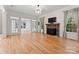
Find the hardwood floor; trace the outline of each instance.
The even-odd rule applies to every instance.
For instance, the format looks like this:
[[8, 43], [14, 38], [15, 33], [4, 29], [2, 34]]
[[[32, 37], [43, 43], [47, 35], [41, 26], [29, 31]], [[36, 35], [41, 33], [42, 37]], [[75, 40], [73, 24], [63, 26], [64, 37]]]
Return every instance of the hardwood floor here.
[[19, 54], [67, 54], [70, 53], [68, 54], [75, 53], [79, 53], [79, 42], [72, 40], [65, 39], [57, 37], [44, 34], [38, 33], [22, 33], [21, 35], [9, 36], [8, 37], [3, 39], [0, 37], [0, 53], [7, 53], [16, 54], [14, 53]]

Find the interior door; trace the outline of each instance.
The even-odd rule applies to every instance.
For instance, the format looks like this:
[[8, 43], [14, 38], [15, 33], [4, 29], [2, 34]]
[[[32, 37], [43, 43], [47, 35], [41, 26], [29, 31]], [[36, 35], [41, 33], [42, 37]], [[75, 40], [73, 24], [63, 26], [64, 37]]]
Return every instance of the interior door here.
[[19, 20], [15, 19], [11, 19], [11, 33], [14, 34], [19, 34]]
[[32, 32], [37, 32], [37, 29], [36, 20], [32, 20]]
[[40, 18], [39, 17], [38, 26], [38, 32], [44, 33], [44, 17]]

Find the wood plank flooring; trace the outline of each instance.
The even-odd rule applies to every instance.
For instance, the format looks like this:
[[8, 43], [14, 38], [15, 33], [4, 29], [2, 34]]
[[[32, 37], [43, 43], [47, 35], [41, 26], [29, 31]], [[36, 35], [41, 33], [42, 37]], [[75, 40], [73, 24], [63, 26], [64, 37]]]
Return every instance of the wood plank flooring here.
[[1, 38], [0, 36], [0, 53], [5, 54], [5, 53], [8, 54], [78, 54], [79, 52], [79, 42], [77, 41], [66, 39], [57, 37], [44, 34], [38, 33], [22, 33], [21, 35], [9, 36], [6, 38]]

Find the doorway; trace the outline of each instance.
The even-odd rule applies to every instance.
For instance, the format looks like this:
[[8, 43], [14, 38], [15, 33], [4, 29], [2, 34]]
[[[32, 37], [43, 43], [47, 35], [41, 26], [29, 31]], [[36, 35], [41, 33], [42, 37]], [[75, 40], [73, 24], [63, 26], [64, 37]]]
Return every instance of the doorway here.
[[20, 22], [20, 21], [18, 17], [12, 17], [10, 18], [11, 20], [11, 34], [13, 35], [21, 33], [20, 32], [20, 24], [19, 26]]
[[21, 18], [21, 33], [31, 32], [31, 19], [29, 19]]
[[32, 27], [31, 28], [32, 32], [37, 32], [37, 27], [36, 20], [32, 20]]
[[38, 24], [39, 26], [38, 27], [38, 31], [42, 33], [44, 33], [44, 17], [40, 17], [42, 18], [39, 18]]

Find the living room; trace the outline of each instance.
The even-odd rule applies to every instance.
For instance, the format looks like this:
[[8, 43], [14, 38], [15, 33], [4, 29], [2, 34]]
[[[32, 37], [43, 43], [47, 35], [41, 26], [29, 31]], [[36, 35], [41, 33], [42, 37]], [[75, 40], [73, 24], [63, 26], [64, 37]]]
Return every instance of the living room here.
[[[3, 5], [5, 6], [1, 6], [1, 14], [0, 12], [1, 17], [0, 22], [1, 22], [0, 24], [1, 42], [4, 42], [1, 45], [0, 53], [6, 54], [4, 53], [11, 54], [24, 54], [22, 53], [29, 54], [49, 54], [53, 53], [51, 54], [66, 53], [66, 54], [73, 53], [79, 53], [78, 47], [79, 31], [78, 32], [79, 28], [79, 23], [78, 25], [79, 21], [78, 19], [79, 13], [78, 15], [79, 11], [79, 5], [32, 5], [34, 6], [30, 5]], [[39, 8], [40, 6], [40, 10]], [[74, 48], [75, 46], [75, 50]], [[3, 40], [4, 39], [6, 40]]]

